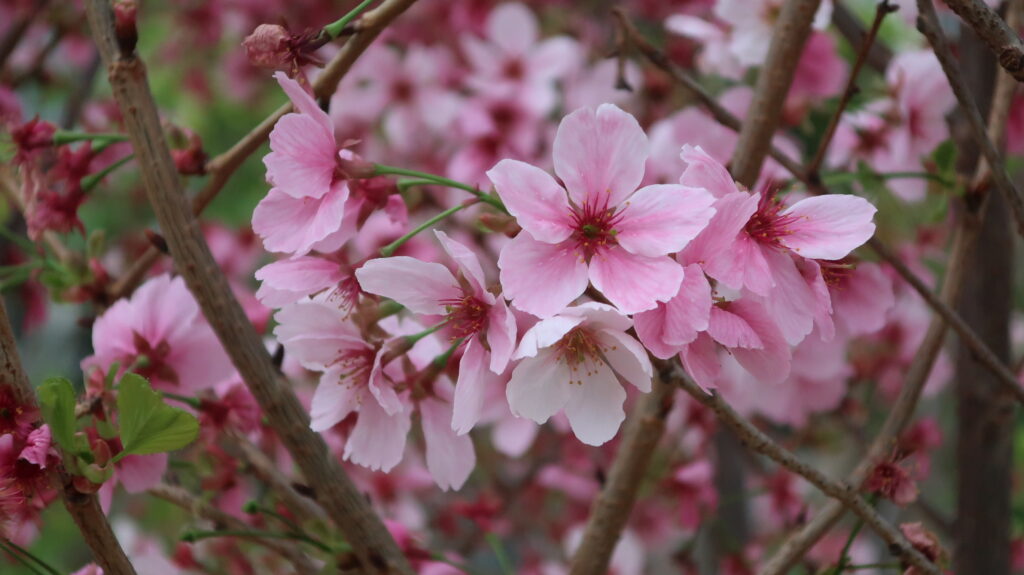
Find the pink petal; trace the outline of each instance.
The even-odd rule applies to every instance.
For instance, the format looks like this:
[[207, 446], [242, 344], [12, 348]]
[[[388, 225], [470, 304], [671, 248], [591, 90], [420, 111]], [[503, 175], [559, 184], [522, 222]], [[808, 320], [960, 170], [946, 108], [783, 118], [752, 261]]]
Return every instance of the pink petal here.
[[850, 335], [861, 335], [873, 333], [883, 328], [891, 310], [895, 304], [895, 299], [892, 281], [876, 263], [864, 262], [859, 264], [850, 277], [842, 284], [841, 288], [833, 292], [831, 300], [834, 308], [836, 322]]
[[664, 334], [667, 312], [666, 303], [659, 302], [656, 308], [634, 314], [634, 327], [639, 339], [650, 353], [660, 359], [668, 359], [680, 351], [680, 347], [671, 345], [665, 341]]
[[284, 72], [278, 71], [273, 75], [279, 84], [291, 101], [298, 112], [308, 116], [315, 120], [333, 134], [333, 126], [327, 114], [321, 109], [312, 95], [303, 88], [298, 82], [291, 78]]
[[361, 405], [357, 421], [345, 445], [343, 458], [373, 470], [389, 471], [400, 462], [403, 456], [407, 436], [411, 426], [410, 411], [400, 412], [390, 416], [374, 401], [364, 401]]
[[704, 190], [676, 185], [652, 185], [640, 189], [628, 199], [621, 211], [621, 221], [616, 226], [618, 243], [626, 250], [635, 254], [654, 257], [680, 251], [706, 227], [716, 211], [711, 206], [716, 200]]
[[538, 423], [544, 423], [553, 415], [561, 410], [569, 400], [571, 373], [565, 362], [559, 360], [556, 351], [544, 350], [536, 356], [523, 359], [514, 369], [506, 390], [506, 394], [511, 412], [518, 417], [526, 417]]
[[585, 321], [583, 316], [573, 316], [561, 314], [539, 321], [524, 334], [519, 346], [512, 359], [521, 359], [525, 357], [535, 357], [543, 350], [554, 345], [570, 331]]
[[747, 300], [739, 300], [731, 303], [731, 310], [743, 318], [757, 334], [763, 344], [762, 349], [735, 348], [731, 350], [734, 356], [743, 368], [760, 381], [767, 384], [776, 384], [784, 382], [789, 377], [790, 369], [791, 350], [782, 334], [765, 312], [754, 302]]
[[475, 466], [476, 460], [472, 441], [468, 436], [454, 434], [451, 427], [452, 411], [450, 405], [433, 398], [428, 398], [420, 402], [421, 423], [426, 447], [427, 467], [439, 487], [443, 490], [456, 490], [460, 489]]
[[323, 258], [306, 256], [296, 258], [276, 261], [257, 270], [254, 277], [262, 283], [256, 295], [260, 302], [271, 308], [279, 308], [336, 285], [345, 278], [338, 264]]
[[572, 233], [571, 214], [565, 191], [549, 174], [531, 165], [515, 160], [502, 160], [487, 173], [503, 203], [520, 225], [538, 241], [554, 244], [568, 239]]
[[634, 117], [611, 104], [603, 104], [595, 111], [589, 108], [578, 109], [564, 118], [557, 131], [553, 145], [554, 171], [564, 183], [573, 201], [578, 205], [617, 206], [629, 197], [639, 186], [643, 177], [649, 147], [646, 135]]
[[[166, 360], [167, 364], [177, 373], [178, 381], [177, 392], [194, 392], [210, 388], [227, 379], [235, 372], [235, 368], [216, 335], [208, 325], [202, 324], [196, 326], [183, 338], [170, 342], [171, 351]], [[167, 386], [158, 386], [155, 381], [153, 386], [171, 391]]]
[[875, 226], [872, 221], [876, 208], [861, 197], [846, 195], [829, 195], [802, 199], [782, 214], [800, 219], [788, 227], [789, 234], [781, 238], [781, 243], [804, 257], [813, 259], [836, 260], [841, 259], [868, 240], [874, 234]]
[[474, 337], [466, 345], [465, 350], [459, 364], [459, 371], [453, 399], [453, 415], [450, 423], [451, 427], [457, 434], [462, 435], [469, 432], [480, 419], [483, 409], [483, 405], [486, 395], [487, 385], [491, 380], [489, 371], [487, 367], [487, 352]]
[[601, 445], [614, 437], [625, 417], [623, 405], [627, 395], [611, 368], [603, 363], [598, 363], [590, 374], [583, 380], [582, 384], [569, 385], [569, 400], [564, 408], [575, 436], [583, 443], [595, 446]]
[[496, 374], [503, 374], [507, 368], [515, 348], [517, 333], [517, 326], [515, 317], [507, 307], [503, 298], [498, 298], [496, 302], [488, 312], [488, 327], [486, 333], [486, 340], [490, 348], [490, 370]]
[[167, 467], [168, 457], [167, 452], [148, 455], [128, 455], [116, 464], [116, 477], [128, 493], [140, 493], [159, 484]]
[[559, 36], [545, 40], [535, 47], [529, 56], [527, 65], [529, 74], [532, 80], [549, 82], [562, 77], [579, 67], [582, 54], [580, 44], [575, 40], [566, 36]]
[[539, 429], [531, 420], [512, 417], [505, 417], [494, 426], [492, 434], [492, 440], [496, 449], [509, 457], [520, 457], [529, 449], [537, 435]]
[[315, 370], [322, 370], [335, 361], [341, 351], [370, 349], [352, 323], [345, 320], [344, 313], [335, 306], [319, 301], [303, 301], [287, 306], [276, 313], [275, 320], [279, 323], [274, 329], [274, 335], [285, 348], [287, 356], [294, 358], [304, 367]]
[[452, 239], [441, 230], [434, 230], [435, 235], [445, 251], [456, 263], [463, 276], [473, 287], [476, 296], [485, 299], [485, 303], [492, 303], [494, 297], [486, 289], [486, 280], [477, 255], [465, 245]]
[[693, 341], [697, 337], [698, 333], [707, 329], [712, 305], [711, 288], [703, 272], [696, 263], [685, 268], [685, 275], [679, 293], [666, 303], [659, 303], [656, 309], [639, 313], [634, 316], [635, 329], [641, 341], [656, 357], [667, 359], [679, 352], [682, 346]]
[[[744, 318], [736, 314], [729, 309], [718, 306], [713, 306], [710, 313], [707, 332], [714, 340], [728, 348], [745, 348], [758, 349], [764, 346], [758, 334], [747, 322]], [[736, 302], [730, 302], [729, 307], [733, 306]]]
[[707, 261], [725, 251], [730, 250], [752, 215], [756, 212], [758, 204], [758, 196], [742, 192], [734, 192], [718, 199], [714, 205], [715, 213], [703, 231], [692, 241], [687, 246], [683, 252], [681, 261], [687, 264]]
[[669, 257], [649, 257], [631, 254], [618, 247], [614, 247], [593, 257], [590, 262], [589, 275], [594, 286], [613, 304], [623, 313], [630, 314], [652, 309], [661, 301], [667, 301], [678, 293], [684, 274], [683, 267]]
[[372, 259], [354, 272], [364, 291], [394, 300], [414, 313], [429, 315], [445, 315], [445, 306], [441, 301], [459, 299], [462, 293], [456, 280], [445, 266], [439, 263], [425, 262], [406, 256]]
[[691, 343], [686, 345], [680, 355], [681, 362], [685, 370], [702, 389], [708, 391], [716, 387], [716, 382], [721, 371], [721, 363], [718, 357], [718, 346], [712, 338], [706, 333], [702, 333]]
[[505, 297], [510, 299], [514, 307], [540, 317], [549, 317], [559, 312], [585, 292], [587, 285], [587, 267], [575, 252], [574, 244], [566, 242], [554, 245], [537, 241], [528, 232], [521, 232], [503, 248], [499, 257], [500, 280]]
[[343, 367], [332, 367], [322, 374], [310, 404], [310, 427], [313, 431], [322, 432], [331, 428], [360, 407], [360, 399], [363, 394], [362, 389], [347, 378]]
[[533, 47], [538, 36], [537, 23], [534, 13], [526, 5], [516, 2], [511, 2], [497, 5], [487, 19], [487, 37], [509, 54], [523, 54]]
[[775, 284], [771, 269], [766, 258], [766, 252], [774, 251], [773, 248], [764, 248], [745, 233], [740, 233], [730, 250], [720, 252], [707, 260], [703, 267], [707, 274], [730, 288], [737, 290], [745, 287], [758, 295], [766, 295], [770, 293]]
[[318, 199], [330, 191], [336, 164], [334, 136], [309, 116], [294, 114], [287, 114], [279, 120], [270, 135], [271, 152], [262, 159], [267, 169], [267, 179], [276, 188], [294, 198], [312, 197]]
[[345, 213], [345, 205], [349, 195], [348, 187], [342, 182], [321, 199], [302, 198], [296, 199], [275, 188], [270, 191], [254, 210], [252, 222], [253, 230], [263, 239], [264, 247], [269, 251], [299, 255], [304, 255], [313, 249], [314, 245], [340, 229]]
[[[385, 352], [395, 340], [391, 339], [375, 355], [368, 386], [371, 393], [386, 414], [390, 416], [404, 411], [405, 407], [402, 403], [394, 387], [385, 375], [384, 368], [381, 364]], [[431, 338], [424, 338], [417, 342], [413, 349], [408, 352], [407, 357], [413, 360], [418, 350], [431, 345]], [[437, 353], [431, 353], [429, 357], [434, 358]]]
[[722, 164], [704, 151], [700, 146], [694, 147], [687, 144], [682, 147], [681, 157], [688, 165], [680, 179], [680, 183], [685, 186], [705, 189], [716, 198], [722, 198], [728, 195], [739, 191], [733, 178]]
[[651, 388], [651, 379], [653, 375], [653, 368], [646, 352], [640, 342], [623, 332], [605, 329], [598, 332], [597, 337], [603, 348], [603, 354], [609, 365], [619, 377], [628, 382], [642, 392], [649, 392]]
[[790, 345], [796, 345], [813, 330], [818, 299], [791, 257], [788, 253], [774, 250], [765, 250], [764, 254], [769, 263], [776, 285], [763, 302], [765, 310]]
[[36, 466], [42, 469], [46, 469], [48, 456], [53, 452], [52, 445], [52, 435], [49, 426], [45, 424], [30, 432], [25, 441], [25, 446], [17, 457]]

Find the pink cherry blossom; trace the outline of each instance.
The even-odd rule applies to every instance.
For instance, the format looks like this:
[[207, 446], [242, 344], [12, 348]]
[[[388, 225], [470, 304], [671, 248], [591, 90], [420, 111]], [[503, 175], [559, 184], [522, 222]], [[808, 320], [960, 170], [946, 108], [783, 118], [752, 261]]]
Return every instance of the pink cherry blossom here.
[[610, 306], [597, 303], [584, 303], [539, 322], [525, 333], [514, 357], [519, 359], [507, 388], [507, 397], [512, 413], [542, 423], [564, 409], [576, 438], [589, 445], [601, 445], [614, 436], [625, 416], [622, 405], [627, 395], [619, 380], [624, 380], [643, 392], [649, 392], [652, 366], [641, 344], [625, 333], [633, 322]]
[[714, 212], [710, 195], [703, 190], [679, 185], [658, 185], [637, 189], [643, 177], [648, 148], [647, 139], [634, 117], [607, 103], [596, 110], [583, 108], [564, 118], [554, 141], [554, 167], [565, 189], [548, 174], [527, 163], [503, 159], [488, 174], [504, 204], [524, 229], [500, 252], [499, 263], [503, 290], [517, 308], [541, 317], [550, 317], [579, 297], [591, 283], [625, 314], [650, 309], [676, 295], [685, 271], [665, 255], [679, 251], [704, 228]]
[[497, 298], [486, 289], [484, 274], [476, 255], [466, 246], [451, 239], [441, 231], [435, 231], [436, 236], [451, 259], [457, 263], [459, 274], [457, 278], [442, 264], [426, 262], [403, 256], [370, 260], [355, 272], [363, 291], [392, 299], [417, 314], [445, 316], [454, 338], [463, 339], [465, 346], [460, 365], [452, 427], [461, 435], [467, 433], [479, 419], [487, 382], [495, 380], [492, 374], [501, 375], [508, 366], [516, 340], [516, 321], [501, 298]]
[[156, 389], [186, 394], [211, 387], [230, 376], [234, 371], [234, 367], [213, 331], [202, 316], [198, 305], [180, 277], [162, 275], [151, 279], [138, 288], [130, 298], [118, 301], [96, 320], [92, 333], [93, 355], [82, 360], [82, 370], [100, 369], [105, 372], [117, 364], [120, 373], [130, 370], [147, 378]]

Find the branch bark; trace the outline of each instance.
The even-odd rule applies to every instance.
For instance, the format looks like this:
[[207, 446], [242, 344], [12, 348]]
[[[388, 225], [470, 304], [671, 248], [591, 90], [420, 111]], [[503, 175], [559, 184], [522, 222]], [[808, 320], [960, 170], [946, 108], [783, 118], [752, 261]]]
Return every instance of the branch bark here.
[[[843, 2], [836, 2], [833, 7], [832, 18], [832, 23], [849, 44], [855, 46], [862, 45], [867, 32], [856, 17]], [[882, 43], [872, 43], [866, 58], [867, 64], [877, 71], [884, 73], [892, 57], [892, 51]]]
[[1024, 80], [1024, 46], [1016, 32], [1000, 17], [998, 13], [981, 0], [944, 0], [947, 5], [970, 26], [996, 57], [1000, 65], [1013, 77], [1019, 82]]
[[810, 32], [815, 14], [822, 0], [786, 0], [775, 23], [770, 47], [757, 79], [753, 99], [739, 133], [739, 139], [732, 157], [731, 168], [735, 180], [751, 189], [756, 182], [764, 160], [770, 148], [797, 65]]
[[[110, 575], [135, 575], [135, 571], [116, 538], [100, 506], [96, 494], [82, 494], [74, 488], [70, 477], [61, 470], [54, 474], [54, 480], [59, 490], [65, 507], [71, 515], [83, 538], [93, 554], [95, 561]], [[13, 331], [2, 296], [0, 298], [0, 385], [8, 386], [12, 388], [19, 403], [26, 405], [36, 405], [35, 394], [24, 370], [18, 353]]]
[[[237, 518], [197, 498], [183, 488], [164, 484], [160, 484], [148, 490], [148, 494], [176, 505], [188, 511], [196, 517], [207, 520], [213, 523], [219, 528], [239, 532], [250, 531], [252, 527]], [[316, 575], [321, 571], [312, 560], [294, 543], [275, 539], [264, 538], [253, 536], [248, 538], [271, 550], [280, 555], [292, 563], [298, 573], [302, 575]]]
[[613, 552], [634, 506], [639, 488], [646, 475], [654, 451], [664, 432], [665, 418], [672, 406], [675, 387], [666, 383], [660, 372], [652, 381], [652, 391], [641, 398], [631, 415], [602, 491], [592, 507], [581, 543], [572, 558], [570, 575], [600, 575], [606, 573]]
[[[163, 135], [155, 103], [149, 89], [144, 63], [133, 53], [124, 54], [119, 51], [111, 8], [106, 0], [89, 0], [86, 4], [90, 27], [108, 71], [113, 94], [121, 110], [141, 171], [142, 179], [154, 211], [177, 267], [243, 379], [340, 532], [350, 545], [361, 566], [370, 573], [413, 573], [411, 567], [382, 522], [330, 452], [322, 438], [310, 429], [308, 415], [295, 395], [280, 380], [272, 361], [212, 256], [187, 199]], [[410, 4], [411, 0], [388, 3], [400, 11]]]

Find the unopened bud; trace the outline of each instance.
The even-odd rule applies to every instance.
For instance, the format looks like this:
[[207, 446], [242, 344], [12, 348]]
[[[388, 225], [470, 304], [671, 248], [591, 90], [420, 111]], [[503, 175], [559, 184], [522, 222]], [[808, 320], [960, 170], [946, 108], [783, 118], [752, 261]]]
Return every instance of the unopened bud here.
[[243, 42], [250, 63], [256, 67], [272, 69], [282, 69], [287, 67], [291, 59], [290, 40], [291, 35], [283, 26], [272, 24], [260, 24]]
[[137, 22], [137, 10], [138, 6], [136, 0], [114, 0], [113, 7], [115, 26], [115, 33], [117, 42], [122, 55], [129, 55], [134, 53], [138, 38], [136, 20]]

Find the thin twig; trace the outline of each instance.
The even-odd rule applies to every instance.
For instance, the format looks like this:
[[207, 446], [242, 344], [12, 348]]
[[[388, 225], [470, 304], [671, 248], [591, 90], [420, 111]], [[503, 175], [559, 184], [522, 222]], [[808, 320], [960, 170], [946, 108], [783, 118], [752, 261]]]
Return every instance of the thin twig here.
[[[862, 45], [864, 39], [867, 33], [856, 15], [851, 12], [844, 2], [835, 2], [833, 6], [832, 23], [849, 44], [856, 46]], [[870, 47], [867, 57], [867, 64], [879, 72], [885, 72], [892, 57], [892, 51], [882, 43], [874, 42]]]
[[[96, 494], [85, 494], [76, 490], [70, 477], [61, 469], [53, 474], [65, 506], [78, 528], [84, 540], [91, 550], [96, 561], [106, 572], [115, 575], [135, 575], [135, 571], [116, 538], [100, 506]], [[0, 385], [8, 386], [14, 391], [16, 399], [20, 404], [36, 406], [35, 395], [30, 382], [22, 366], [12, 327], [8, 318], [3, 298], [0, 298]]]
[[[985, 121], [964, 77], [959, 65], [940, 27], [932, 0], [917, 0], [919, 13], [918, 20], [918, 28], [928, 39], [944, 71], [950, 85], [968, 122], [974, 140], [988, 164], [990, 172], [996, 186], [1009, 205], [1020, 235], [1024, 237], [1024, 201], [1009, 177], [1000, 154], [986, 133]], [[1005, 23], [996, 16], [999, 21]]]
[[739, 138], [732, 157], [731, 170], [736, 181], [750, 188], [756, 183], [764, 160], [770, 149], [799, 60], [810, 33], [815, 14], [822, 0], [786, 0], [773, 26], [774, 30], [768, 52], [755, 86], [753, 98], [739, 133]]
[[944, 0], [946, 4], [974, 29], [976, 34], [996, 57], [1000, 65], [1018, 81], [1024, 81], [1024, 46], [1015, 30], [1002, 19], [998, 13], [981, 0]]
[[881, 537], [901, 558], [924, 573], [940, 575], [942, 571], [922, 554], [894, 527], [860, 496], [854, 484], [847, 484], [829, 478], [812, 466], [800, 460], [793, 454], [777, 443], [736, 412], [716, 394], [710, 395], [686, 377], [678, 375], [671, 380], [699, 402], [713, 410], [721, 421], [731, 428], [751, 451], [765, 455], [783, 467], [804, 478], [828, 496], [836, 500], [859, 517]]
[[808, 178], [812, 179], [820, 178], [819, 172], [836, 130], [851, 99], [857, 91], [857, 79], [875, 43], [877, 35], [886, 16], [896, 10], [896, 6], [889, 4], [887, 0], [883, 0], [877, 4], [875, 15], [870, 28], [860, 41], [859, 48], [853, 66], [850, 70], [846, 84], [835, 111], [831, 118], [815, 155], [807, 168]]
[[[354, 25], [356, 31], [317, 77], [313, 83], [314, 93], [318, 99], [330, 96], [355, 62], [389, 24], [416, 0], [391, 0], [364, 14]], [[246, 159], [258, 150], [267, 139], [277, 121], [292, 110], [292, 104], [286, 103], [277, 109], [227, 150], [207, 162], [205, 170], [209, 178], [203, 187], [192, 200], [192, 213], [198, 216], [211, 203]], [[130, 293], [142, 282], [149, 270], [163, 254], [150, 246], [111, 287], [109, 301], [115, 301]]]
[[[350, 545], [359, 564], [371, 573], [413, 573], [407, 560], [382, 522], [331, 453], [322, 437], [309, 428], [309, 416], [293, 392], [282, 383], [270, 357], [213, 257], [190, 206], [164, 137], [155, 103], [149, 88], [144, 63], [133, 53], [121, 53], [116, 35], [112, 10], [107, 0], [89, 0], [86, 4], [90, 28], [107, 68], [114, 97], [121, 111], [139, 163], [141, 176], [152, 207], [179, 271], [244, 381], [341, 534]], [[400, 13], [411, 4], [411, 0], [391, 0], [377, 9]]]
[[[241, 520], [194, 496], [186, 490], [180, 487], [164, 484], [160, 484], [148, 490], [150, 495], [174, 504], [188, 511], [196, 517], [210, 521], [219, 528], [239, 532], [250, 530], [251, 526]], [[295, 566], [297, 572], [304, 575], [315, 575], [321, 571], [315, 564], [295, 543], [274, 539], [251, 537], [252, 540], [285, 558]]]
[[641, 398], [631, 415], [602, 491], [594, 503], [580, 545], [573, 556], [570, 575], [600, 575], [607, 572], [610, 559], [633, 508], [640, 485], [646, 476], [653, 453], [664, 431], [665, 419], [672, 405], [674, 386], [667, 384], [660, 374], [652, 380], [652, 391]]

